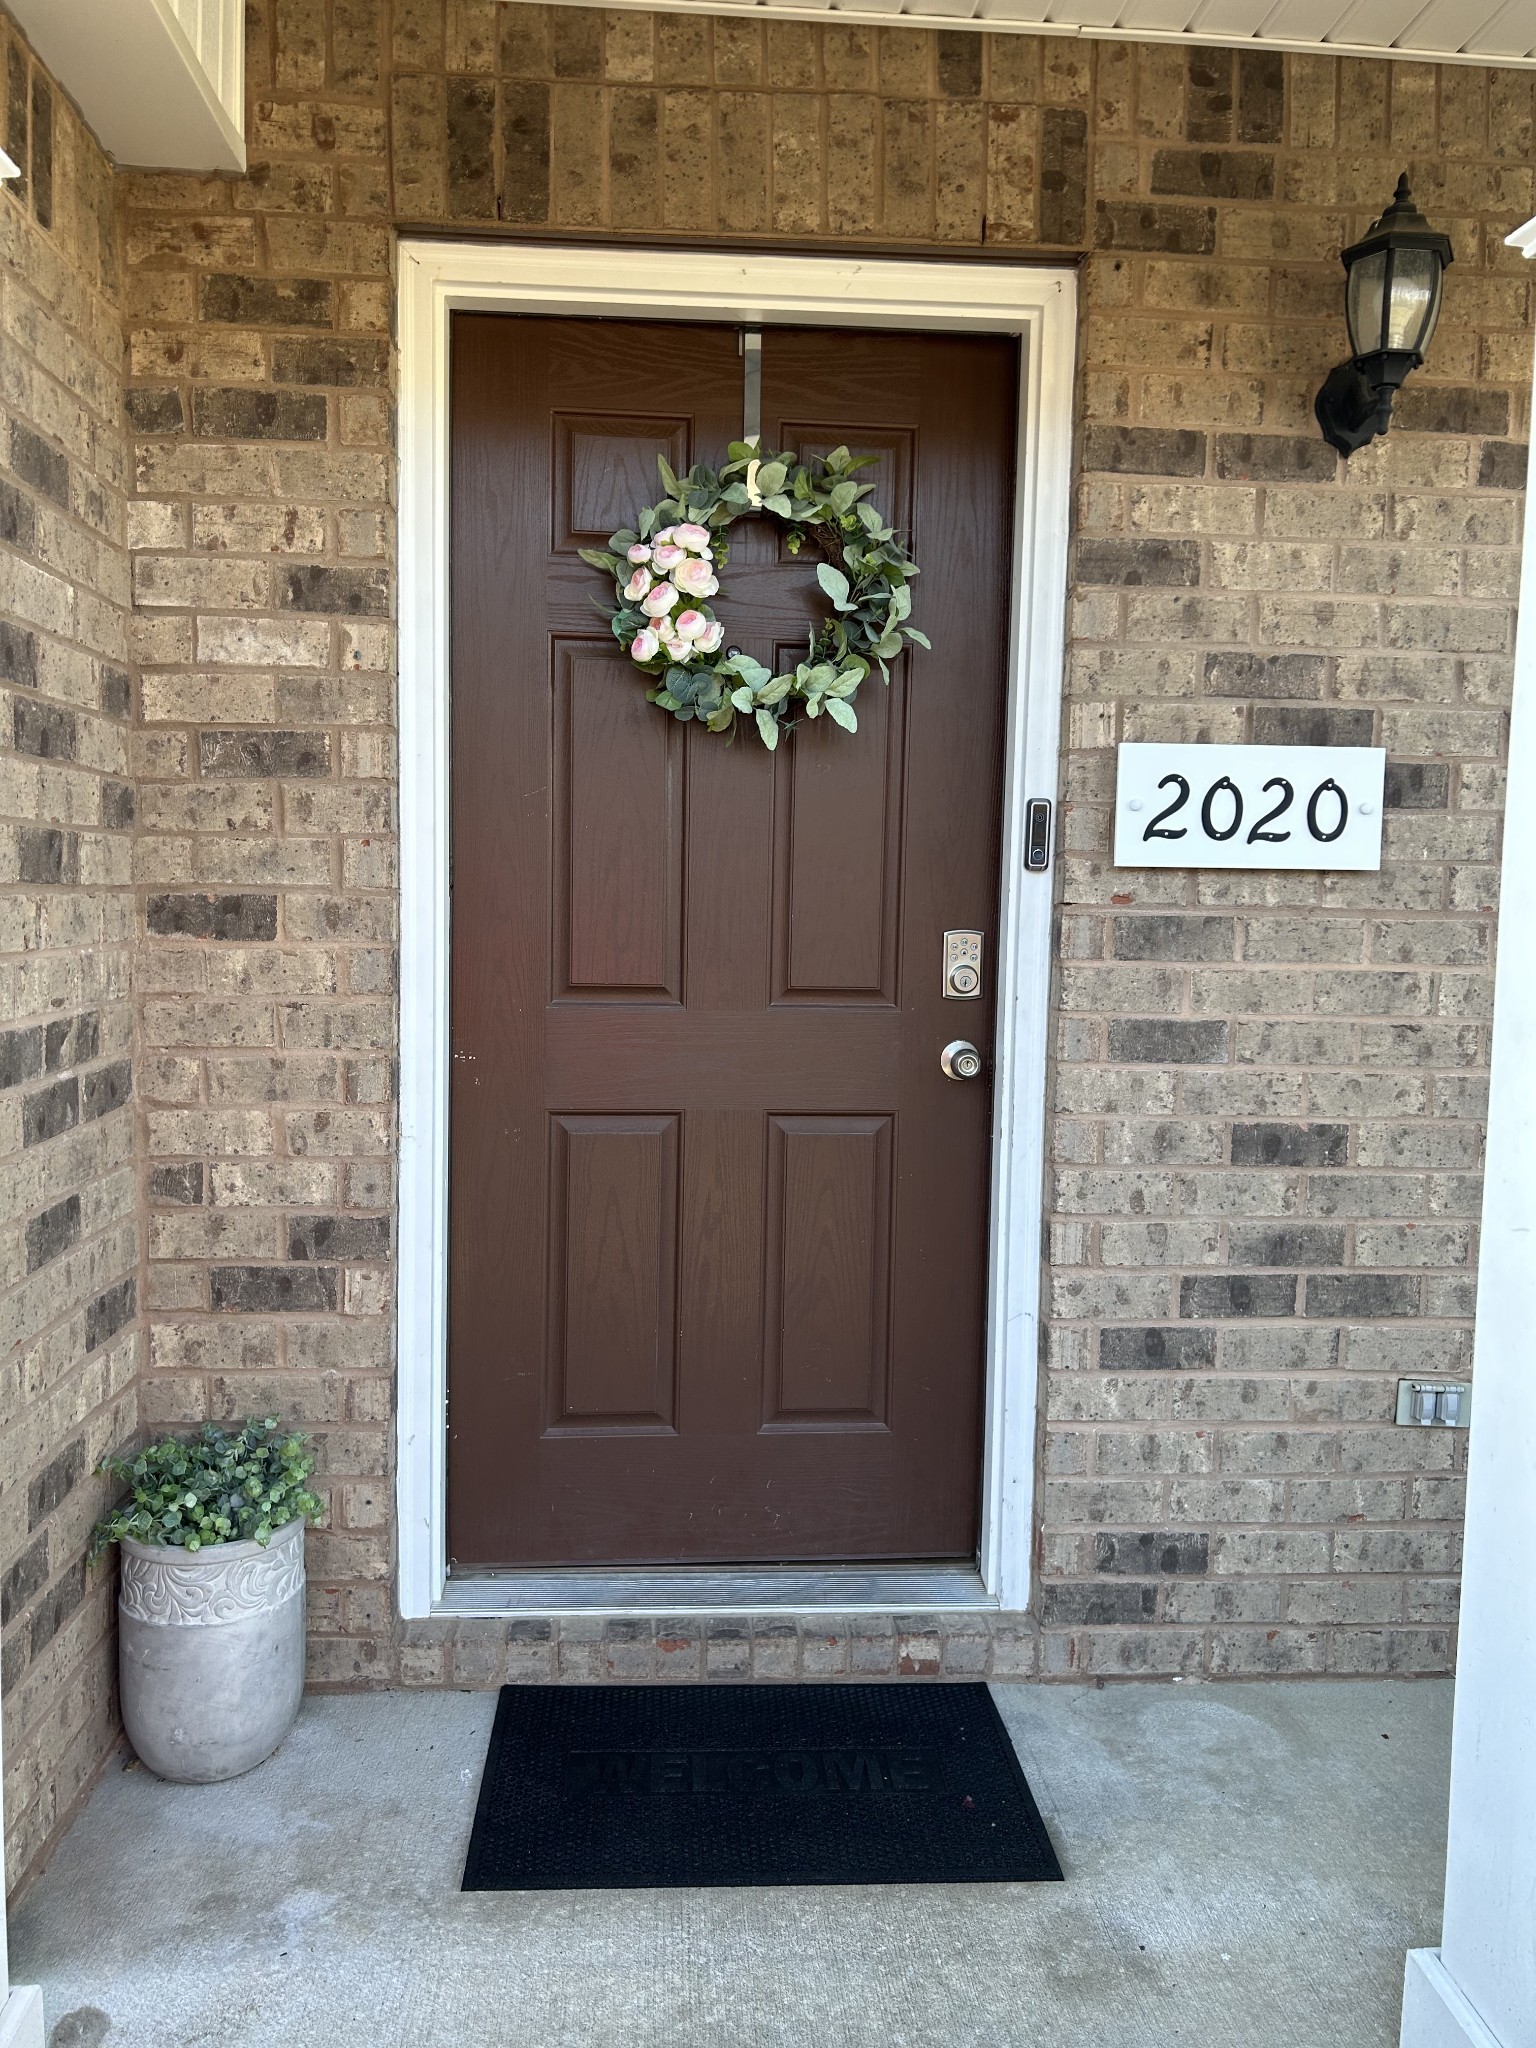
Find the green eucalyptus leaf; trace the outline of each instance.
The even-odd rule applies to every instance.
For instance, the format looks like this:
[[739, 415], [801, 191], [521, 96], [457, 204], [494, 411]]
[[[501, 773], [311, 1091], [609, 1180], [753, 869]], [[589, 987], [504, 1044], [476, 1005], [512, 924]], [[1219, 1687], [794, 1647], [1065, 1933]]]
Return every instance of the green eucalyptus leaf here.
[[823, 562], [817, 566], [817, 579], [822, 589], [839, 609], [847, 609], [850, 602], [850, 588], [848, 579], [841, 570], [828, 563]]
[[829, 697], [826, 701], [826, 709], [829, 716], [838, 724], [849, 732], [855, 732], [857, 728], [857, 718], [853, 707], [841, 698]]
[[771, 751], [775, 750], [778, 743], [779, 731], [777, 723], [769, 710], [759, 708], [756, 713], [756, 722], [763, 744]]

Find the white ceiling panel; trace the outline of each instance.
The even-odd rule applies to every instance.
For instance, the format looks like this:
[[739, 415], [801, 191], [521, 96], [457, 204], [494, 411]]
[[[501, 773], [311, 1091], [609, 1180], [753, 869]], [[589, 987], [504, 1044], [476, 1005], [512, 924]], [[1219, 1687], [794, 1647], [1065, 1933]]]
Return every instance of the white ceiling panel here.
[[[1316, 52], [1536, 69], [1536, 0], [1397, 0], [604, 0], [610, 8], [749, 16], [764, 11], [824, 20], [829, 6], [840, 19], [1016, 32]], [[592, 0], [555, 0], [555, 4], [590, 5]]]

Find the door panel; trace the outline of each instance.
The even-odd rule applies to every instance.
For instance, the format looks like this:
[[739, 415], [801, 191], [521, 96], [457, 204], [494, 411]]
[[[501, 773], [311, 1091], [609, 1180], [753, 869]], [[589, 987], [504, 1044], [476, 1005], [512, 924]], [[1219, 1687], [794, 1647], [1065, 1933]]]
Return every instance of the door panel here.
[[[735, 329], [456, 315], [453, 338], [449, 1523], [454, 1570], [553, 1564], [969, 1557], [976, 1546], [985, 1312], [990, 1084], [947, 1082], [937, 1060], [949, 1037], [970, 1035], [990, 1057], [993, 1006], [942, 1000], [942, 931], [958, 925], [995, 933], [1017, 356], [1010, 340], [771, 329], [764, 336], [764, 439], [778, 446], [877, 453], [876, 502], [914, 537], [917, 618], [935, 643], [863, 685], [857, 735], [803, 721], [772, 756], [745, 732], [732, 745], [657, 713], [593, 605], [604, 584], [576, 553], [658, 497], [657, 449], [679, 470], [740, 434], [742, 371]], [[731, 643], [782, 668], [824, 608], [811, 563], [789, 556], [767, 523], [735, 526], [718, 609]]]

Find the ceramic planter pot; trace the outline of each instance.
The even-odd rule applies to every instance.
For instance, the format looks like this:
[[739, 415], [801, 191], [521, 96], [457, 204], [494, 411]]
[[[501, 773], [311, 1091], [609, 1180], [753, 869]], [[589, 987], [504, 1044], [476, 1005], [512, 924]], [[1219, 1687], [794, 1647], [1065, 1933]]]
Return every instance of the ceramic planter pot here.
[[123, 1722], [136, 1754], [157, 1776], [177, 1782], [207, 1783], [232, 1778], [252, 1768], [275, 1750], [296, 1718], [302, 1694], [305, 1657], [304, 1522], [298, 1517], [274, 1532], [267, 1547], [248, 1541], [209, 1546], [197, 1552], [121, 1540], [119, 1664]]

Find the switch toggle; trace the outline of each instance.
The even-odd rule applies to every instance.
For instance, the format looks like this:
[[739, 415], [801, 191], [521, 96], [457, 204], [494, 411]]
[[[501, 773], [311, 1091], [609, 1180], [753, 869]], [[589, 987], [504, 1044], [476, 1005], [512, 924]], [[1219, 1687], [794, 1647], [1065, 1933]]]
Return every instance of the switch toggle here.
[[944, 935], [944, 965], [943, 994], [946, 999], [971, 1000], [980, 996], [983, 934], [977, 931], [947, 931]]

